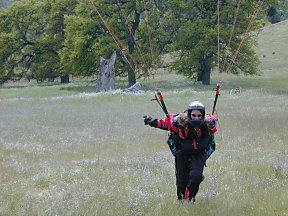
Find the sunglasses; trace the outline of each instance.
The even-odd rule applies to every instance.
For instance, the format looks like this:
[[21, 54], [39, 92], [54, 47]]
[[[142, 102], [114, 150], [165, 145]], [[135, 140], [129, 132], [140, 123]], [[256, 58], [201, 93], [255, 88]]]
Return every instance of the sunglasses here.
[[199, 115], [193, 114], [190, 115], [195, 118], [196, 117], [201, 118], [202, 116], [202, 114], [197, 114]]

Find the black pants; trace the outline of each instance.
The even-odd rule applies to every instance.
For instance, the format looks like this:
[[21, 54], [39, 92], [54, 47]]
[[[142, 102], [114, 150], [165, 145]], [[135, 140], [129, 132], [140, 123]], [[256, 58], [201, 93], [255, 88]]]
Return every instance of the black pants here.
[[204, 154], [190, 155], [183, 155], [181, 154], [175, 157], [175, 168], [177, 192], [177, 196], [179, 200], [184, 198], [186, 188], [190, 189], [189, 190], [189, 199], [195, 198], [196, 194], [198, 193], [199, 187], [200, 184], [203, 179], [203, 172], [205, 164], [205, 158], [206, 158]]

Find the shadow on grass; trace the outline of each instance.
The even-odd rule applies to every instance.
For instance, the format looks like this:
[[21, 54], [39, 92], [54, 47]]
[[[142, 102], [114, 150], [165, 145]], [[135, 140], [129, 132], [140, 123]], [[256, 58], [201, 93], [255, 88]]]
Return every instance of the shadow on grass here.
[[86, 92], [89, 93], [96, 92], [96, 87], [94, 86], [68, 86], [66, 87], [61, 87], [60, 90], [65, 91], [79, 92], [82, 93]]
[[[59, 89], [63, 91], [68, 91], [84, 93], [95, 93], [96, 91], [96, 82], [94, 81], [84, 81], [78, 82], [72, 81], [69, 86], [63, 86]], [[117, 80], [115, 84], [115, 89], [123, 89], [128, 87], [126, 85], [126, 81], [121, 80]]]
[[59, 82], [45, 82], [41, 83], [31, 82], [32, 83], [28, 82], [10, 82], [9, 84], [5, 83], [4, 85], [0, 86], [1, 89], [10, 89], [14, 88], [18, 89], [34, 87], [36, 86], [37, 87], [46, 87], [55, 86], [66, 85]]
[[[204, 85], [200, 82], [195, 83], [189, 79], [182, 79], [178, 80], [159, 80], [141, 81], [138, 82], [141, 84], [141, 90], [146, 91], [155, 91], [157, 87], [163, 91], [167, 91], [171, 90], [176, 91], [186, 90], [189, 89], [199, 91], [210, 91], [214, 89], [216, 85], [217, 82], [212, 82], [212, 84], [210, 85]], [[96, 92], [96, 87], [95, 83], [87, 82], [86, 83], [82, 82], [82, 84], [79, 84], [71, 86], [64, 86], [59, 89], [65, 91], [70, 91], [83, 93], [85, 92], [89, 93]], [[127, 86], [127, 81], [122, 81], [117, 80], [115, 84], [115, 89], [125, 89], [129, 86]]]
[[187, 79], [171, 80], [165, 80], [155, 81], [143, 82], [143, 85], [141, 82], [142, 90], [146, 91], [148, 90], [155, 91], [156, 88], [158, 88], [162, 90], [162, 91], [166, 91], [171, 90], [176, 91], [187, 90], [187, 89], [199, 91], [210, 91], [216, 87], [217, 82], [212, 81], [210, 85], [204, 85], [200, 82], [195, 82], [192, 80], [188, 78]]

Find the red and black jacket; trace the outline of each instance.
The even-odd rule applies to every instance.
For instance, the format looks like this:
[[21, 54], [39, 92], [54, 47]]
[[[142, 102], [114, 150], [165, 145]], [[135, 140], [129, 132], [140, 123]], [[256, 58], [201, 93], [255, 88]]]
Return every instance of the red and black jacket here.
[[208, 142], [208, 138], [207, 127], [204, 123], [198, 127], [194, 127], [188, 124], [187, 127], [183, 127], [177, 124], [177, 120], [176, 122], [174, 118], [178, 115], [173, 114], [169, 114], [169, 118], [157, 119], [153, 120], [149, 125], [153, 127], [159, 128], [165, 130], [170, 131], [174, 134], [177, 139], [178, 143], [177, 144], [177, 148], [181, 150], [183, 154], [189, 154], [202, 153], [207, 148]]

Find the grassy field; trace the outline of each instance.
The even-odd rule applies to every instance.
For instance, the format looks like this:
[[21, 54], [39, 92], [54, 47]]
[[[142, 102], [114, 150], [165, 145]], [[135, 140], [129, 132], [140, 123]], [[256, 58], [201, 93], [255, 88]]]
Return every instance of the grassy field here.
[[[102, 94], [94, 93], [94, 82], [74, 82], [67, 85], [14, 87], [10, 84], [0, 88], [0, 215], [143, 215], [270, 215], [288, 215], [288, 152], [287, 148], [288, 114], [288, 56], [287, 51], [288, 23], [284, 22], [264, 29], [260, 32], [257, 53], [262, 61], [261, 68], [262, 76], [248, 77], [213, 74], [211, 86], [203, 86], [198, 83], [194, 84], [182, 77], [174, 74], [157, 75], [154, 80], [140, 81], [145, 91], [135, 94], [118, 91]], [[149, 114], [158, 117], [165, 117], [156, 102], [150, 101], [153, 97], [153, 89], [157, 87], [161, 88], [166, 99], [167, 106], [170, 112], [179, 112], [185, 109], [187, 104], [193, 100], [200, 99], [211, 113], [215, 93], [213, 89], [219, 78], [223, 79], [223, 86], [217, 108], [217, 114], [219, 118], [219, 131], [216, 136], [217, 150], [208, 161], [205, 170], [205, 180], [201, 185], [195, 205], [179, 204], [176, 199], [176, 194], [173, 158], [166, 144], [167, 133], [143, 125], [142, 115]], [[231, 88], [242, 87], [241, 94], [229, 94]], [[123, 82], [118, 81], [117, 86], [123, 86]]]

